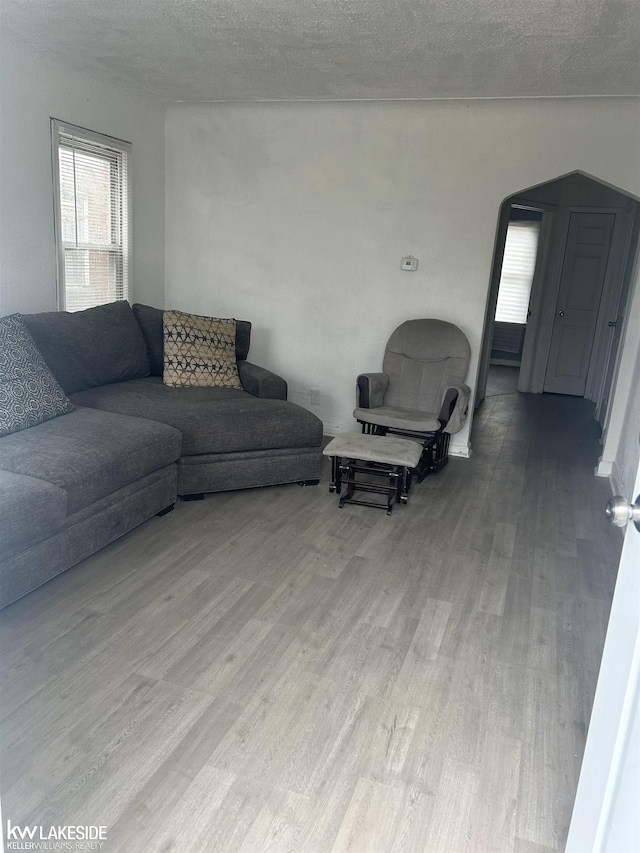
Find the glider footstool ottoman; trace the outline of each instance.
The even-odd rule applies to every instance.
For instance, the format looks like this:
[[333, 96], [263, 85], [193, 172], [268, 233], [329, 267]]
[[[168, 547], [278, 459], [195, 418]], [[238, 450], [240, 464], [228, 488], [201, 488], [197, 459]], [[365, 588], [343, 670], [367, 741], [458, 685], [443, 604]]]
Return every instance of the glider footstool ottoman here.
[[[390, 516], [395, 503], [407, 504], [412, 472], [421, 458], [422, 445], [418, 442], [403, 438], [365, 434], [350, 434], [333, 438], [323, 450], [323, 454], [332, 459], [332, 478], [329, 491], [341, 494], [342, 486], [346, 485], [346, 493], [340, 498], [339, 508], [349, 503], [385, 509]], [[386, 495], [386, 503], [355, 498], [355, 492]]]

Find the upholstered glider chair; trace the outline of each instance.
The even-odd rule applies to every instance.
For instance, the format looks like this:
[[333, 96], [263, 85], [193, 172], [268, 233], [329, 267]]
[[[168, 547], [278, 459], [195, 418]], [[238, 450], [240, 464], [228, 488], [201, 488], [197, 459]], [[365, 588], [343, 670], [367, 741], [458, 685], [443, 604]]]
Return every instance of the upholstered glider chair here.
[[420, 440], [423, 444], [422, 457], [416, 474], [419, 482], [429, 473], [438, 471], [447, 463], [450, 436], [461, 429], [466, 419], [470, 389], [465, 383], [470, 357], [470, 346], [464, 333], [455, 325], [438, 319], [415, 319], [404, 322], [392, 334], [387, 344], [381, 372], [360, 374], [357, 380], [357, 406], [353, 413], [365, 433], [384, 435], [389, 433]]

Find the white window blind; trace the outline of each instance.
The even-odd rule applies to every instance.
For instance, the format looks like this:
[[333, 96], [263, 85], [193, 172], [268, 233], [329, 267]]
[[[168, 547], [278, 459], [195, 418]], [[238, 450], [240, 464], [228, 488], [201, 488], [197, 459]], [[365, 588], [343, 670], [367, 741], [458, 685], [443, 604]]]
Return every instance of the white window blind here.
[[495, 317], [496, 322], [526, 324], [532, 282], [535, 268], [540, 226], [540, 221], [511, 221], [508, 226]]
[[52, 120], [56, 201], [56, 234], [58, 257], [58, 289], [60, 309], [75, 311], [117, 300], [128, 298], [129, 262], [129, 143], [103, 136]]

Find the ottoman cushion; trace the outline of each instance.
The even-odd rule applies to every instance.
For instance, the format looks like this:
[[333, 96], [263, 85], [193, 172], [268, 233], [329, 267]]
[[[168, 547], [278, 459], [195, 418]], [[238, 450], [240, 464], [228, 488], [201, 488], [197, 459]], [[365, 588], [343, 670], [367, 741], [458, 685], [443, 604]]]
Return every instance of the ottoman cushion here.
[[422, 446], [419, 442], [393, 436], [381, 436], [353, 433], [335, 437], [323, 450], [324, 456], [337, 456], [392, 465], [397, 465], [413, 469], [418, 463], [422, 453]]

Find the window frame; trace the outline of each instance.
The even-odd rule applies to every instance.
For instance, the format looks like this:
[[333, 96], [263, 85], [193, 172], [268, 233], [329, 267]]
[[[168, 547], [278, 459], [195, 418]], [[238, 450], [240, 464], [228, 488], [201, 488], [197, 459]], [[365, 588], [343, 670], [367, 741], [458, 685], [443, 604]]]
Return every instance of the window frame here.
[[[65, 243], [63, 239], [60, 169], [60, 134], [66, 134], [77, 137], [88, 143], [121, 153], [126, 160], [126, 185], [123, 192], [123, 205], [126, 209], [120, 212], [117, 228], [121, 234], [122, 276], [125, 286], [125, 292], [121, 299], [131, 301], [132, 216], [132, 144], [127, 141], [78, 126], [55, 118], [51, 118], [52, 166], [54, 217], [54, 233], [56, 257], [56, 287], [57, 307], [60, 312], [66, 310], [65, 255]], [[103, 247], [96, 247], [95, 251], [106, 251]]]

